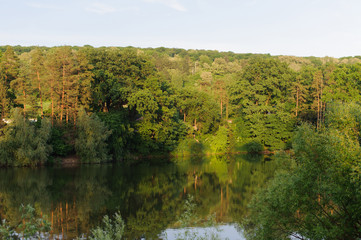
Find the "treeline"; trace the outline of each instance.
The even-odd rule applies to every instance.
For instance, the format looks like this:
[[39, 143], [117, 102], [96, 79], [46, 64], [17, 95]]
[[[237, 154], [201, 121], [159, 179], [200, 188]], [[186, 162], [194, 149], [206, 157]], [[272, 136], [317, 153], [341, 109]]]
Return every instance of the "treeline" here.
[[[252, 151], [282, 149], [289, 147], [291, 137], [296, 126], [303, 122], [309, 122], [319, 128], [324, 124], [325, 112], [329, 103], [339, 101], [343, 102], [358, 101], [360, 97], [361, 61], [358, 57], [337, 59], [312, 57], [306, 58], [198, 50], [189, 50], [160, 48], [152, 49], [101, 47], [34, 47], [0, 47], [0, 115], [8, 124], [1, 122], [0, 137], [0, 162], [4, 165], [32, 165], [75, 154], [86, 162], [98, 162], [110, 160], [122, 160], [130, 156], [171, 153], [181, 155], [204, 152]], [[29, 134], [43, 139], [36, 145]], [[39, 158], [33, 151], [40, 152], [44, 158]], [[22, 124], [27, 126], [15, 127]]]

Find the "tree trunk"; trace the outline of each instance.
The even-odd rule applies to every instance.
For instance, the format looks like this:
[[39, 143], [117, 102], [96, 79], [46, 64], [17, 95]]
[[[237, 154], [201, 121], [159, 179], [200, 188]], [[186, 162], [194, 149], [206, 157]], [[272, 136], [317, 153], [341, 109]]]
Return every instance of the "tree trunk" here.
[[66, 122], [68, 125], [69, 117], [69, 112], [70, 108], [69, 99], [68, 95], [66, 95], [65, 100], [65, 110], [66, 108], [65, 114], [66, 118]]
[[297, 88], [296, 97], [296, 118], [298, 116], [298, 112], [299, 100], [299, 88]]
[[223, 216], [223, 208], [222, 210], [223, 204], [223, 189], [221, 186], [221, 211], [220, 209], [221, 213], [221, 219]]
[[42, 94], [41, 90], [40, 75], [38, 69], [37, 71], [38, 86], [39, 92], [40, 103], [41, 109], [41, 118], [43, 118], [43, 107]]
[[60, 119], [61, 124], [62, 122], [63, 116], [64, 106], [65, 90], [65, 67], [63, 64], [63, 72], [62, 87], [62, 91], [61, 104]]
[[77, 111], [78, 96], [76, 96], [75, 106], [74, 115], [74, 128], [76, 125]]
[[319, 129], [319, 125], [320, 115], [320, 101], [319, 94], [317, 94], [317, 129]]
[[221, 103], [220, 101], [221, 108], [220, 115], [221, 113], [221, 118], [222, 120], [223, 110], [223, 100], [221, 96]]
[[54, 96], [52, 95], [54, 95], [53, 91], [54, 93], [53, 85], [51, 88], [51, 121], [53, 126], [54, 112]]
[[227, 96], [226, 101], [226, 120], [228, 120], [228, 114], [229, 116], [228, 111], [228, 107], [229, 101]]
[[24, 120], [26, 116], [26, 93], [24, 87], [23, 89], [23, 95], [24, 97], [23, 102], [23, 106]]
[[321, 79], [320, 88], [320, 126], [322, 125], [323, 119], [323, 112], [324, 114], [323, 109], [322, 95], [323, 93], [323, 79]]

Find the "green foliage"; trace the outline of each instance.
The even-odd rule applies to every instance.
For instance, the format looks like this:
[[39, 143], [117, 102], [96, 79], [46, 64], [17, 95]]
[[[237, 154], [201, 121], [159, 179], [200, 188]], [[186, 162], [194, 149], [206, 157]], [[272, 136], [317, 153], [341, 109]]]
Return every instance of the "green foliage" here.
[[299, 129], [293, 141], [294, 159], [290, 156], [285, 168], [278, 173], [268, 186], [257, 194], [252, 201], [248, 218], [244, 225], [248, 239], [286, 239], [290, 236], [302, 236], [308, 239], [356, 239], [360, 238], [361, 220], [360, 204], [361, 199], [360, 170], [361, 156], [360, 145], [349, 137], [347, 131], [341, 132], [332, 128], [318, 132], [308, 125], [303, 125]]
[[[112, 132], [106, 142], [113, 159], [120, 161], [124, 156], [135, 155], [164, 154], [183, 147], [181, 141], [186, 137], [197, 139], [207, 147], [212, 145], [211, 152], [242, 151], [245, 144], [254, 141], [260, 142], [267, 150], [278, 150], [288, 148], [290, 140], [297, 125], [305, 121], [316, 125], [318, 129], [325, 124], [325, 110], [338, 100], [347, 103], [360, 100], [361, 86], [359, 82], [361, 75], [361, 65], [358, 58], [349, 58], [337, 59], [312, 57], [308, 58], [251, 54], [237, 54], [229, 52], [159, 48], [153, 49], [103, 47], [95, 48], [90, 46], [78, 47], [63, 46], [50, 48], [40, 47], [2, 46], [0, 62], [0, 107], [1, 117], [8, 117], [12, 108], [21, 107], [26, 116], [50, 118], [53, 126], [62, 130], [52, 130], [51, 144], [54, 148], [54, 156], [65, 156], [73, 153], [75, 145], [70, 125], [77, 125], [76, 118], [79, 109], [84, 108], [88, 112], [99, 115]], [[14, 150], [0, 150], [2, 164], [14, 164], [12, 157]], [[24, 159], [17, 165], [28, 165], [29, 160], [24, 160], [25, 153], [18, 152], [19, 158]], [[356, 126], [348, 124], [344, 122], [353, 130]], [[0, 142], [6, 145], [3, 137]], [[215, 136], [209, 139], [208, 134]]]
[[111, 133], [107, 128], [103, 122], [99, 118], [95, 113], [90, 116], [83, 110], [78, 113], [77, 136], [75, 143], [75, 147], [77, 155], [79, 156], [82, 162], [89, 163], [97, 163], [107, 161], [111, 158], [108, 154], [108, 147], [106, 141]]
[[118, 161], [123, 160], [124, 156], [132, 151], [136, 151], [136, 147], [132, 146], [132, 142], [134, 139], [134, 128], [132, 128], [128, 119], [123, 110], [122, 112], [114, 112], [98, 113], [99, 118], [105, 123], [107, 127], [111, 132], [111, 134], [107, 141], [108, 141], [108, 145], [110, 149], [110, 153], [113, 157], [114, 160]]
[[146, 79], [154, 74], [154, 68], [151, 62], [143, 54], [137, 54], [136, 50], [130, 49], [106, 48], [92, 48], [86, 50], [89, 59], [94, 68], [94, 75], [92, 83], [93, 107], [102, 111], [119, 110], [128, 102], [128, 98], [138, 89], [142, 87], [145, 79]]
[[[202, 221], [197, 215], [195, 211], [197, 206], [195, 202], [194, 197], [190, 195], [188, 195], [186, 200], [185, 200], [183, 208], [184, 210], [180, 217], [178, 221], [180, 223], [180, 227], [184, 230], [176, 236], [176, 240], [204, 240], [208, 239], [215, 240], [219, 239], [218, 234], [217, 224], [215, 220], [215, 214], [208, 217], [206, 221]], [[199, 234], [193, 227], [211, 227], [216, 229], [213, 229], [206, 231], [205, 235]]]
[[5, 220], [0, 225], [0, 237], [5, 240], [26, 239], [44, 239], [49, 237], [49, 232], [51, 229], [51, 224], [43, 216], [39, 216], [36, 212], [35, 208], [30, 205], [21, 205], [19, 210], [21, 214], [21, 222], [15, 230], [7, 224]]
[[176, 155], [177, 157], [174, 161], [190, 160], [190, 162], [197, 163], [201, 162], [204, 160], [204, 156], [209, 150], [202, 139], [201, 141], [193, 138], [186, 138], [182, 140], [178, 144], [177, 148], [172, 151], [172, 155]]
[[249, 153], [261, 153], [264, 149], [263, 145], [259, 142], [257, 141], [252, 141], [244, 145], [244, 149]]
[[26, 239], [33, 237], [40, 238], [41, 234], [49, 232], [51, 228], [50, 222], [49, 222], [43, 218], [38, 216], [35, 210], [31, 205], [27, 205], [27, 206], [22, 205], [20, 208], [22, 222], [19, 226], [19, 229], [22, 229], [22, 233], [21, 235]]
[[249, 162], [260, 162], [263, 158], [264, 160], [264, 156], [262, 154], [254, 153], [246, 153], [248, 154], [244, 154], [243, 153], [242, 158]]
[[58, 126], [53, 126], [51, 129], [51, 138], [49, 142], [53, 149], [53, 155], [58, 156], [64, 157], [69, 155], [73, 150], [73, 146], [72, 145], [68, 143], [67, 139], [65, 137], [66, 131], [65, 129]]
[[0, 237], [5, 240], [11, 240], [15, 238], [13, 237], [15, 233], [15, 231], [7, 224], [5, 219], [3, 219], [2, 223], [0, 225]]
[[183, 227], [187, 227], [196, 225], [198, 220], [196, 217], [195, 212], [196, 204], [192, 195], [188, 195], [187, 199], [185, 200], [183, 208], [184, 208], [184, 212], [181, 215], [179, 219], [180, 226]]
[[355, 102], [345, 103], [338, 102], [336, 103], [328, 104], [325, 125], [327, 128], [331, 128], [339, 131], [344, 133], [354, 141], [361, 141], [361, 106]]
[[361, 101], [360, 94], [361, 87], [359, 81], [361, 74], [361, 63], [356, 64], [342, 64], [338, 66], [331, 74], [330, 83], [325, 90], [325, 94], [324, 98], [329, 102], [338, 101], [344, 101], [342, 102], [351, 101]]
[[229, 131], [225, 126], [221, 126], [216, 133], [212, 140], [210, 144], [211, 149], [213, 153], [227, 153], [229, 149], [228, 131]]
[[130, 110], [136, 112], [135, 127], [137, 129], [138, 141], [137, 143], [139, 152], [145, 154], [154, 151], [163, 153], [173, 150], [176, 146], [179, 140], [183, 138], [185, 134], [185, 125], [179, 120], [173, 97], [171, 97], [172, 91], [167, 84], [162, 83], [156, 78], [149, 78], [144, 81], [143, 89], [139, 89], [129, 99], [129, 104]]
[[0, 140], [0, 160], [3, 165], [28, 166], [33, 166], [43, 164], [47, 161], [52, 149], [48, 142], [50, 138], [51, 128], [50, 121], [46, 119], [41, 120], [41, 124], [37, 127], [32, 123], [23, 117], [18, 109], [16, 109], [13, 114], [13, 119], [9, 126], [6, 127], [4, 136]]
[[203, 135], [209, 133], [214, 133], [214, 131], [218, 129], [220, 118], [217, 108], [217, 105], [214, 98], [213, 100], [207, 93], [188, 88], [185, 88], [178, 92], [177, 100], [177, 104], [183, 116], [183, 120], [187, 123], [189, 127], [190, 133]]
[[103, 217], [103, 225], [102, 227], [98, 227], [92, 230], [90, 236], [87, 238], [90, 240], [121, 240], [123, 236], [124, 232], [124, 229], [125, 225], [119, 213], [115, 213], [114, 216], [114, 220], [110, 219], [107, 215]]
[[231, 98], [234, 104], [239, 105], [248, 132], [248, 136], [262, 143], [268, 148], [282, 149], [285, 143], [291, 136], [293, 125], [293, 120], [289, 112], [287, 103], [290, 90], [290, 83], [293, 75], [292, 72], [286, 64], [274, 59], [253, 59], [243, 72], [242, 77], [239, 82], [235, 83], [231, 88]]
[[14, 105], [13, 101], [16, 97], [13, 91], [10, 86], [12, 81], [16, 80], [18, 76], [19, 72], [19, 60], [18, 56], [14, 52], [12, 46], [7, 46], [5, 51], [0, 60], [0, 105], [1, 117], [8, 116], [11, 109]]

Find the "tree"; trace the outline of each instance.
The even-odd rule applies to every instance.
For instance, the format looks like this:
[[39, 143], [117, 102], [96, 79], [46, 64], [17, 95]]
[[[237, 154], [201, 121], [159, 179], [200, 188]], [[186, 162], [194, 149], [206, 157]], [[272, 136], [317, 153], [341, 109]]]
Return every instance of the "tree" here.
[[77, 137], [75, 140], [75, 147], [77, 155], [79, 156], [82, 162], [87, 163], [94, 163], [105, 162], [110, 160], [110, 156], [108, 154], [108, 149], [106, 141], [111, 133], [107, 128], [103, 122], [102, 123], [95, 113], [90, 116], [83, 110], [78, 111], [77, 130]]
[[2, 165], [19, 166], [32, 166], [44, 164], [48, 159], [52, 149], [48, 142], [50, 135], [51, 128], [49, 120], [45, 119], [41, 120], [41, 122], [36, 125], [22, 116], [19, 109], [15, 109], [11, 123], [5, 130], [5, 134], [0, 141], [0, 158], [2, 162]]
[[37, 214], [34, 208], [30, 205], [25, 206], [21, 204], [20, 208], [22, 223], [18, 227], [21, 231], [18, 238], [18, 235], [13, 228], [8, 225], [4, 219], [2, 225], [0, 222], [0, 237], [7, 240], [20, 239], [24, 238], [25, 239], [35, 239], [35, 238], [39, 239], [48, 238], [49, 236], [49, 232], [51, 229], [51, 224], [41, 215]]
[[13, 102], [14, 96], [10, 88], [10, 83], [18, 77], [19, 69], [19, 60], [18, 58], [14, 52], [11, 46], [7, 46], [6, 50], [1, 59], [0, 68], [0, 102], [1, 116], [3, 117], [7, 115], [8, 114]]
[[76, 117], [80, 104], [83, 108], [88, 109], [91, 101], [90, 84], [92, 75], [90, 71], [91, 68], [84, 52], [72, 50], [70, 47], [65, 46], [56, 48], [48, 54], [45, 64], [48, 74], [47, 78], [50, 80], [48, 82], [49, 86], [51, 105], [51, 115], [53, 120], [56, 116], [61, 124], [65, 119], [66, 124], [72, 119], [76, 125]]
[[[361, 160], [360, 156], [361, 150], [359, 142], [355, 140], [348, 130], [344, 131], [337, 120], [339, 114], [326, 115], [331, 118], [327, 129], [317, 131], [309, 125], [304, 125], [299, 128], [294, 140], [294, 157], [285, 155], [279, 161], [285, 166], [268, 185], [255, 196], [250, 206], [251, 210], [244, 226], [249, 239], [286, 239], [290, 236], [301, 239], [359, 239], [361, 235], [361, 212], [359, 205], [361, 198], [360, 170]], [[352, 123], [360, 122], [358, 114], [354, 116], [354, 110], [361, 107], [353, 105], [344, 108], [341, 104], [336, 110], [341, 110]], [[360, 129], [358, 125], [357, 129], [358, 133]]]
[[121, 217], [120, 213], [115, 213], [114, 218], [114, 220], [110, 219], [107, 215], [103, 217], [103, 225], [105, 226], [94, 228], [96, 229], [91, 230], [91, 233], [89, 237], [90, 240], [121, 240], [124, 233], [124, 230], [125, 224]]
[[44, 97], [44, 90], [43, 88], [46, 83], [44, 78], [45, 74], [45, 59], [43, 51], [39, 48], [36, 48], [30, 52], [30, 74], [32, 88], [36, 91], [36, 94], [39, 100], [40, 110], [40, 116], [43, 117], [44, 113], [43, 99]]
[[89, 62], [93, 67], [92, 91], [92, 105], [95, 110], [100, 111], [107, 112], [111, 110], [122, 110], [124, 105], [128, 104], [128, 99], [137, 89], [142, 88], [146, 78], [153, 76], [152, 75], [156, 72], [154, 67], [147, 57], [142, 54], [138, 54], [134, 51], [130, 50], [121, 50], [117, 48], [100, 48], [98, 49], [88, 49], [86, 52]]
[[292, 85], [292, 90], [293, 100], [295, 101], [296, 105], [294, 109], [295, 113], [295, 116], [298, 117], [300, 111], [304, 109], [303, 105], [306, 101], [307, 87], [304, 80], [301, 75], [298, 75]]
[[57, 115], [57, 111], [56, 110], [59, 105], [59, 96], [57, 93], [60, 86], [60, 78], [61, 76], [58, 70], [59, 70], [60, 66], [59, 62], [57, 60], [57, 56], [56, 49], [52, 49], [51, 51], [47, 52], [46, 59], [44, 63], [47, 74], [46, 79], [47, 77], [47, 83], [45, 87], [46, 87], [47, 95], [49, 95], [51, 104], [50, 103], [51, 107], [50, 113], [51, 119], [52, 124], [54, 124], [54, 119], [55, 119]]
[[69, 118], [73, 117], [74, 125], [76, 124], [76, 115], [80, 107], [80, 106], [87, 110], [91, 109], [90, 108], [91, 100], [91, 83], [92, 75], [91, 71], [92, 67], [89, 63], [84, 52], [82, 51], [78, 51], [73, 53], [73, 64], [71, 80], [68, 87], [67, 98], [67, 123]]
[[361, 86], [359, 80], [361, 77], [361, 64], [357, 63], [355, 64], [340, 64], [334, 69], [330, 75], [330, 79], [329, 83], [326, 87], [325, 91], [324, 96], [325, 101], [329, 102], [336, 101], [342, 101], [346, 102], [351, 100], [356, 101], [361, 101], [360, 94]]
[[290, 84], [293, 74], [286, 64], [274, 59], [253, 59], [245, 69], [240, 80], [234, 84], [231, 89], [231, 95], [233, 104], [239, 106], [240, 115], [244, 118], [250, 137], [262, 143], [268, 147], [279, 149], [283, 147], [286, 141], [290, 139], [293, 128], [293, 119], [289, 112], [290, 106], [288, 102], [288, 97], [290, 93]]
[[19, 71], [18, 77], [16, 79], [12, 80], [10, 85], [16, 97], [14, 100], [15, 103], [23, 108], [23, 112], [24, 118], [26, 115], [29, 111], [27, 108], [35, 101], [32, 101], [32, 97], [31, 92], [32, 94], [31, 82], [29, 78], [30, 74], [29, 62], [29, 58], [28, 54], [24, 53], [26, 54], [21, 55]]
[[173, 97], [171, 97], [172, 91], [167, 84], [163, 83], [157, 78], [149, 78], [144, 81], [143, 89], [140, 89], [136, 92], [128, 99], [130, 110], [136, 112], [136, 120], [135, 127], [139, 135], [141, 143], [139, 149], [143, 149], [143, 153], [147, 153], [153, 150], [161, 152], [166, 152], [172, 150], [178, 142], [185, 134], [185, 126], [179, 119], [177, 110], [175, 107], [175, 101]]
[[211, 148], [214, 154], [215, 153], [227, 153], [229, 149], [228, 150], [229, 146], [228, 134], [229, 130], [224, 126], [221, 126], [216, 133], [216, 134], [213, 138], [211, 144]]
[[215, 99], [212, 99], [208, 93], [202, 91], [198, 91], [190, 88], [185, 88], [178, 92], [177, 99], [177, 105], [181, 114], [183, 115], [183, 121], [189, 125], [189, 128], [193, 127], [192, 133], [208, 133], [216, 131], [219, 123], [220, 117]]
[[317, 128], [320, 128], [322, 123], [323, 113], [323, 107], [322, 98], [324, 85], [323, 74], [321, 70], [314, 72], [313, 82], [311, 87], [312, 87], [314, 91], [313, 90], [314, 101], [314, 105], [317, 110], [317, 122], [316, 124]]
[[212, 73], [207, 71], [203, 71], [205, 72], [201, 72], [199, 82], [200, 90], [207, 91], [210, 86], [212, 85], [213, 79]]

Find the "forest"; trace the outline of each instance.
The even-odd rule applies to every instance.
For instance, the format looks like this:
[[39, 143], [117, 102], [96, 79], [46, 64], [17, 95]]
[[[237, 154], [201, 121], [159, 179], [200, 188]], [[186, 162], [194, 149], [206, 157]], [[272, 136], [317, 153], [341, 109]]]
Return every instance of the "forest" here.
[[[0, 52], [0, 167], [55, 165], [69, 159], [85, 163], [119, 162], [128, 163], [123, 175], [113, 174], [113, 166], [99, 173], [116, 179], [117, 184], [123, 184], [121, 188], [100, 187], [98, 177], [83, 177], [79, 186], [59, 177], [67, 171], [61, 168], [54, 187], [45, 185], [34, 191], [37, 199], [43, 199], [36, 194], [60, 201], [59, 192], [75, 188], [74, 192], [98, 196], [112, 193], [116, 196], [157, 193], [159, 204], [155, 204], [139, 216], [143, 219], [155, 219], [153, 210], [171, 196], [180, 196], [173, 204], [179, 206], [189, 191], [197, 195], [197, 188], [209, 189], [197, 197], [198, 204], [211, 195], [217, 200], [220, 194], [220, 205], [215, 199], [213, 205], [223, 217], [224, 208], [237, 212], [235, 220], [240, 223], [247, 239], [287, 239], [291, 236], [297, 239], [361, 239], [360, 181], [361, 173], [361, 57], [330, 58], [283, 56], [272, 56], [268, 54], [239, 54], [228, 52], [158, 48], [110, 47], [74, 46], [42, 47], [1, 46]], [[194, 162], [200, 161], [197, 155], [209, 155], [212, 159], [204, 169], [167, 170], [164, 176], [157, 170], [147, 175], [142, 171], [137, 178], [140, 182], [127, 189], [129, 181], [121, 178], [133, 176], [132, 171], [142, 169], [141, 164], [134, 168], [134, 163], [148, 163], [160, 156], [163, 162], [176, 155], [177, 164], [187, 163], [181, 159], [189, 157]], [[135, 233], [139, 224], [131, 222], [132, 216], [128, 211], [125, 227], [119, 215], [115, 215], [119, 230], [126, 235]], [[27, 191], [17, 192], [3, 183], [4, 196], [14, 199]], [[253, 160], [255, 153], [275, 153], [274, 160]], [[244, 161], [232, 162], [228, 153], [252, 153], [244, 156]], [[21, 177], [7, 177], [21, 181], [20, 186], [29, 184]], [[58, 209], [45, 200], [42, 207]], [[178, 181], [180, 187], [175, 189], [167, 185]], [[119, 202], [110, 201], [113, 210]], [[219, 193], [210, 186], [215, 183]], [[156, 176], [165, 180], [161, 185]], [[181, 175], [180, 180], [171, 179]], [[265, 185], [256, 193], [255, 189]], [[223, 195], [227, 196], [224, 204]], [[248, 173], [251, 177], [245, 180]]]
[[0, 166], [32, 166], [55, 163], [71, 155], [85, 163], [114, 161], [137, 162], [151, 156], [184, 156], [200, 153], [258, 152], [291, 149], [293, 135], [298, 126], [305, 122], [313, 125], [318, 129], [323, 127], [328, 107], [334, 103], [359, 102], [361, 87], [361, 57], [329, 58], [282, 56], [272, 56], [268, 54], [241, 54], [204, 50], [190, 50], [163, 48], [105, 47], [95, 48], [91, 46], [75, 47], [68, 46], [50, 47], [1, 46], [0, 51], [0, 109], [2, 121], [0, 121]]

